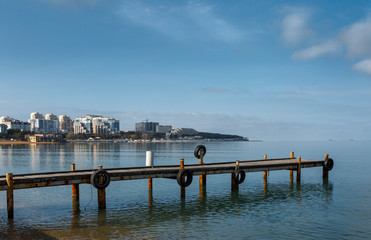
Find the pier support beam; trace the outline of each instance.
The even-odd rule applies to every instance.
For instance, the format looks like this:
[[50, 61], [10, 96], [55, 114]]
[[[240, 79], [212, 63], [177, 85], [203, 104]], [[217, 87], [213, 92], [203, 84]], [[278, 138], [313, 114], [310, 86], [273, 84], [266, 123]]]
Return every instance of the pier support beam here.
[[[181, 198], [185, 198], [185, 187], [182, 187], [181, 185]], [[180, 166], [179, 170], [185, 169], [184, 168], [184, 159], [180, 159]], [[183, 175], [184, 180], [183, 178], [183, 182], [185, 181], [185, 177]]]
[[300, 183], [301, 179], [301, 156], [299, 156], [298, 160], [297, 175], [297, 183]]
[[[76, 214], [80, 212], [79, 205], [79, 184], [72, 184], [72, 203], [73, 213]], [[71, 163], [71, 171], [76, 171], [74, 162], [72, 165]]]
[[[267, 175], [268, 171], [264, 171], [263, 174], [264, 179], [264, 183], [268, 182], [267, 181]], [[267, 155], [264, 155], [264, 160], [267, 160]]]
[[[231, 186], [232, 190], [237, 190], [239, 189], [239, 185], [235, 180], [234, 174], [236, 173], [231, 173]], [[237, 159], [236, 164], [236, 170], [240, 169], [239, 168], [239, 162]]]
[[[290, 170], [290, 187], [293, 183], [293, 170]], [[294, 152], [291, 152], [290, 154], [290, 158], [293, 159], [294, 159]]]
[[[106, 195], [105, 188], [101, 189], [98, 189], [98, 208], [101, 209], [106, 209]], [[101, 170], [103, 166], [98, 166], [98, 170]]]
[[[323, 179], [326, 179], [324, 180], [328, 179], [328, 170], [325, 169], [325, 167], [323, 167]], [[326, 160], [329, 156], [329, 154], [325, 154], [324, 160]]]
[[7, 210], [9, 220], [14, 218], [14, 197], [13, 190], [14, 192], [13, 183], [13, 174], [11, 173], [7, 173], [6, 175], [7, 187], [8, 185], [7, 194]]
[[[206, 174], [201, 174], [199, 177], [199, 183], [200, 187], [202, 186], [206, 186]], [[199, 164], [202, 165], [204, 164], [203, 159], [204, 158], [200, 158], [199, 160]]]

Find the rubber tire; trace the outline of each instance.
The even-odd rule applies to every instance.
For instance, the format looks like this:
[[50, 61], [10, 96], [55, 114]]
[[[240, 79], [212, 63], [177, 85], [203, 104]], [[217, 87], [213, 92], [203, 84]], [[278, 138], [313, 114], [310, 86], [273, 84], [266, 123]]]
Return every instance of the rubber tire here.
[[[91, 176], [91, 183], [95, 188], [99, 189], [103, 189], [107, 187], [110, 183], [110, 177], [107, 171], [103, 170], [97, 170], [99, 171], [95, 171]], [[104, 175], [105, 180], [104, 183], [100, 184], [99, 181], [99, 177], [102, 175]]]
[[206, 147], [203, 145], [199, 145], [195, 148], [194, 152], [194, 156], [198, 159], [203, 158], [206, 154]]
[[240, 184], [244, 182], [246, 175], [245, 171], [241, 170], [243, 169], [239, 169], [235, 171], [233, 177], [234, 175], [234, 179], [235, 183]]
[[333, 159], [331, 158], [327, 158], [324, 162], [324, 169], [327, 171], [331, 171], [333, 169], [334, 163]]
[[[191, 171], [187, 169], [183, 169], [179, 171], [177, 175], [177, 180], [178, 184], [182, 187], [187, 187], [191, 184], [193, 179], [193, 175]], [[183, 178], [183, 177], [187, 177], [187, 179], [184, 183]]]

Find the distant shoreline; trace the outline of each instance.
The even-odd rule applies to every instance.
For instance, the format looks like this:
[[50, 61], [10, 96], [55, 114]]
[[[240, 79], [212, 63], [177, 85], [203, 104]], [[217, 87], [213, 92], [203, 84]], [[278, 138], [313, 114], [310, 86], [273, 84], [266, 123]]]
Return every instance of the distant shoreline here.
[[[0, 145], [20, 145], [25, 144], [23, 145], [38, 144], [56, 144], [77, 143], [129, 143], [127, 144], [136, 143], [174, 143], [195, 142], [248, 142], [249, 141], [244, 140], [245, 141], [231, 140], [220, 140], [208, 139], [206, 140], [153, 140], [147, 141], [149, 140], [128, 141], [103, 140], [68, 140], [65, 142], [40, 142], [18, 141], [0, 141]], [[259, 142], [262, 140], [249, 140], [250, 143], [251, 142]]]

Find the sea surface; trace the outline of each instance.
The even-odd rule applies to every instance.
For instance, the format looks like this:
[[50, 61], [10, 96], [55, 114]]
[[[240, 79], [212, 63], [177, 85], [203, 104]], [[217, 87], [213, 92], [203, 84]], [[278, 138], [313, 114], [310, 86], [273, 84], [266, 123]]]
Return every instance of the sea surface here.
[[194, 148], [199, 144], [205, 145], [207, 149], [204, 163], [262, 159], [266, 153], [269, 158], [289, 157], [292, 151], [303, 158], [321, 160], [327, 152], [336, 162], [327, 182], [322, 180], [322, 168], [306, 168], [302, 170], [302, 182], [290, 184], [289, 171], [269, 171], [267, 188], [264, 188], [262, 172], [247, 174], [245, 182], [239, 186], [239, 191], [232, 191], [230, 174], [207, 176], [206, 192], [200, 195], [198, 178], [194, 177], [193, 182], [186, 190], [186, 198], [181, 198], [180, 188], [176, 181], [171, 179], [153, 179], [153, 202], [149, 202], [147, 180], [135, 180], [111, 182], [106, 190], [107, 210], [98, 210], [97, 201], [97, 190], [89, 184], [80, 184], [80, 214], [72, 214], [71, 186], [64, 186], [15, 190], [14, 194], [15, 210], [14, 220], [8, 220], [6, 208], [6, 192], [0, 192], [0, 239], [371, 239], [371, 141], [314, 141], [312, 142], [222, 142], [130, 144], [126, 143], [102, 143], [10, 145], [0, 145], [0, 176], [10, 172], [14, 174], [57, 171], [70, 171], [72, 162], [76, 164], [76, 169], [91, 169], [101, 165], [105, 168], [144, 166], [147, 149], [153, 151], [155, 156], [155, 165], [171, 165], [178, 164], [180, 158], [185, 158], [185, 164], [194, 164], [199, 162], [193, 155]]

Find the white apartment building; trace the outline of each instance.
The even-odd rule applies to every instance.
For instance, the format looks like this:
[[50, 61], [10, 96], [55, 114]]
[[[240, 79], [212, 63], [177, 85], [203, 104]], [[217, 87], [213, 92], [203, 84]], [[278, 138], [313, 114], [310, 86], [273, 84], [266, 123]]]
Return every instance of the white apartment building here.
[[69, 116], [65, 115], [60, 115], [59, 118], [59, 130], [64, 133], [72, 133], [74, 132], [73, 123], [72, 119]]

